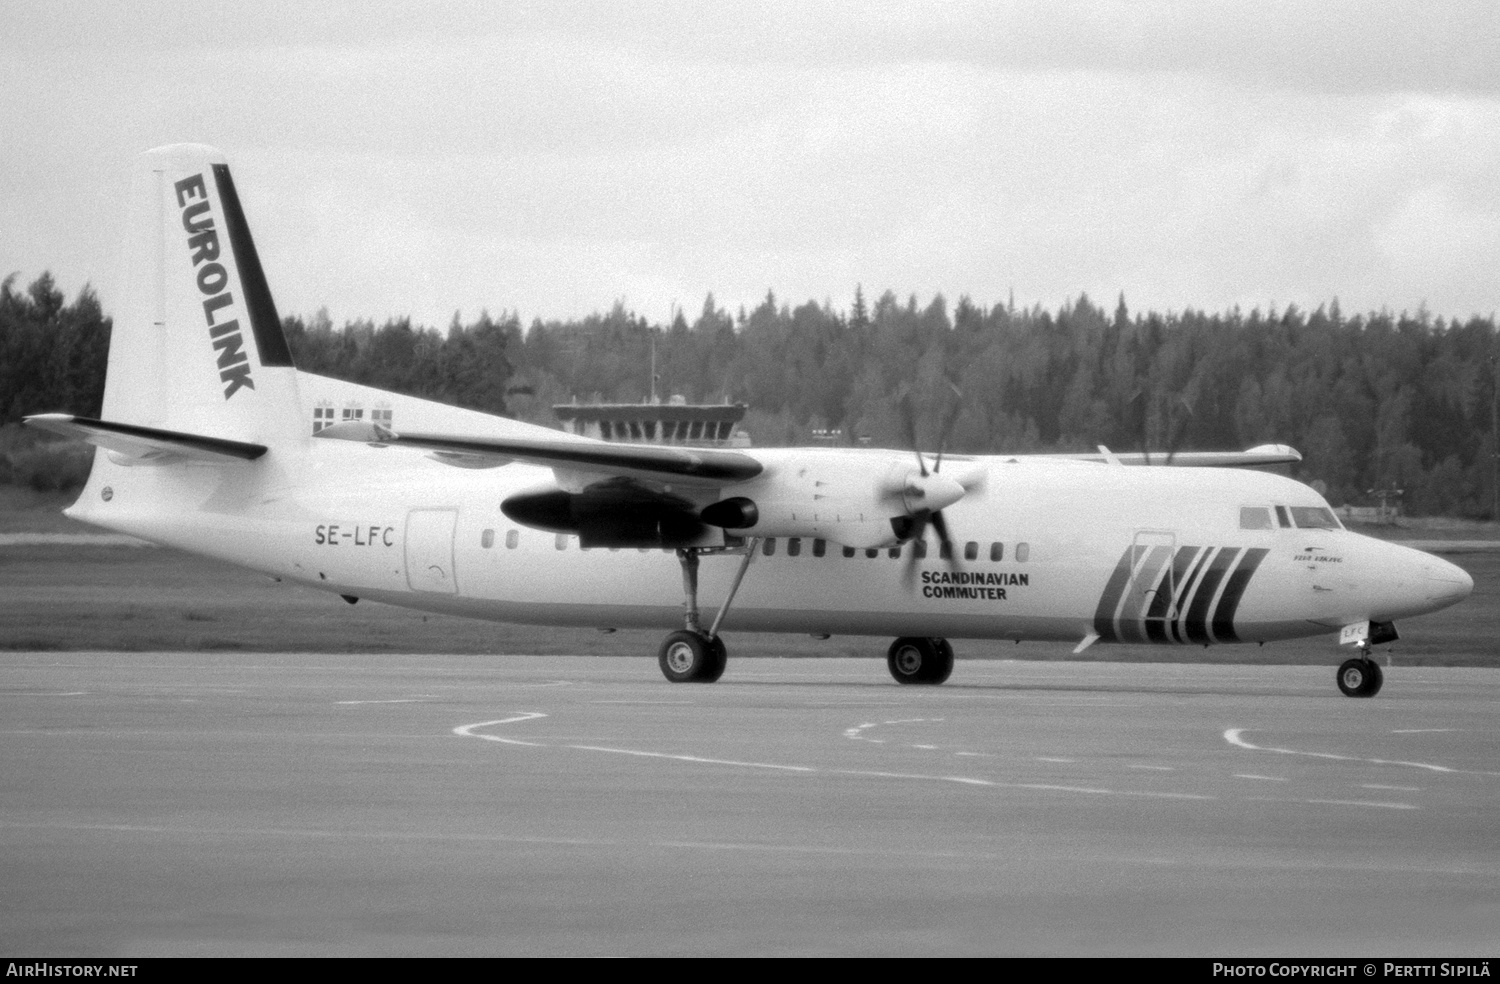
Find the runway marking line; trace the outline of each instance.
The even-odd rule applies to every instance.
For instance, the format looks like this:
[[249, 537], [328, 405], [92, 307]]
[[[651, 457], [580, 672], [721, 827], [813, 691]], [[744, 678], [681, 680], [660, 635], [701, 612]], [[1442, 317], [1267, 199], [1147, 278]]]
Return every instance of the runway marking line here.
[[1234, 774], [1235, 778], [1249, 779], [1254, 780], [1277, 781], [1287, 781], [1285, 777], [1276, 777], [1254, 774]]
[[533, 720], [548, 716], [540, 712], [520, 712], [512, 717], [460, 726], [452, 729], [452, 733], [461, 737], [473, 737], [504, 744], [530, 747], [559, 748], [683, 762], [812, 774], [950, 782], [964, 785], [1097, 795], [1199, 801], [1217, 800], [1215, 795], [1126, 790], [1041, 783], [991, 780], [976, 777], [843, 769], [823, 769], [815, 767], [733, 760], [605, 746], [527, 741], [479, 732], [484, 728]]
[[1324, 752], [1318, 752], [1279, 747], [1270, 747], [1254, 745], [1244, 739], [1243, 734], [1249, 729], [1239, 728], [1230, 728], [1223, 733], [1223, 738], [1232, 745], [1248, 750], [1291, 755], [1298, 755], [1331, 760], [1417, 768], [1445, 774], [1463, 774], [1489, 776], [1500, 776], [1500, 772], [1495, 772], [1461, 769], [1429, 763], [1401, 760], [1389, 760], [1377, 758], [1368, 758]]
[[1453, 728], [1428, 728], [1424, 729], [1405, 729], [1393, 730], [1391, 734], [1407, 734], [1430, 733], [1441, 733], [1454, 732], [1460, 730]]

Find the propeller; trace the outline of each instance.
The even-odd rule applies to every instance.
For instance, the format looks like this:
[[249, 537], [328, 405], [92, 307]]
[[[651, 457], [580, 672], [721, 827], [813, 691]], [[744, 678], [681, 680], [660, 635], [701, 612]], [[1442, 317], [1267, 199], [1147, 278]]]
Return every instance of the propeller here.
[[949, 380], [948, 385], [955, 397], [944, 416], [939, 433], [938, 448], [933, 467], [929, 472], [917, 438], [916, 415], [910, 391], [906, 390], [899, 400], [904, 434], [917, 459], [918, 474], [907, 476], [902, 489], [902, 496], [908, 514], [892, 522], [901, 540], [912, 542], [903, 577], [908, 587], [915, 582], [918, 551], [917, 543], [924, 543], [926, 528], [930, 525], [937, 535], [940, 552], [954, 570], [959, 570], [959, 562], [942, 510], [963, 498], [968, 491], [964, 484], [940, 473], [946, 445], [962, 407], [962, 392]]
[[[1165, 417], [1166, 445], [1165, 465], [1172, 466], [1187, 422], [1193, 415], [1193, 405], [1187, 395], [1179, 395], [1174, 398], [1164, 398], [1161, 402], [1164, 406], [1157, 418]], [[1152, 404], [1157, 402], [1154, 398], [1159, 395], [1142, 385], [1130, 402], [1141, 403], [1140, 423], [1141, 435], [1140, 445], [1144, 464], [1149, 467], [1157, 463], [1152, 460], [1150, 429]]]

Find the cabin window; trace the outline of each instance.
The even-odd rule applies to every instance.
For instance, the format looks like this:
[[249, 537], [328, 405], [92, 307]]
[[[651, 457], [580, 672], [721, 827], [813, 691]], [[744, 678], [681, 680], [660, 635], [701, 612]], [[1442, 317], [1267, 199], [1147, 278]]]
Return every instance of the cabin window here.
[[902, 551], [902, 547], [898, 546], [889, 548], [888, 554], [891, 559], [898, 559], [901, 555]]
[[787, 556], [792, 557], [800, 556], [801, 538], [796, 537], [792, 537], [787, 539]]
[[486, 529], [482, 531], [481, 540], [481, 546], [485, 549], [489, 549], [493, 547], [496, 532], [492, 529]]
[[1003, 542], [993, 542], [990, 548], [989, 559], [993, 562], [998, 562], [1003, 560], [1004, 552]]
[[953, 560], [952, 549], [952, 544], [948, 542], [944, 542], [940, 545], [939, 554], [939, 558], [943, 560]]
[[878, 548], [867, 548], [865, 552], [866, 557], [870, 559], [874, 559], [878, 557], [880, 552]]
[[1015, 548], [1015, 560], [1018, 562], [1027, 562], [1029, 559], [1029, 543], [1022, 542], [1017, 544]]
[[965, 544], [964, 551], [964, 559], [972, 561], [977, 559], [979, 546], [977, 542], [970, 541]]
[[1248, 506], [1240, 508], [1240, 514], [1239, 525], [1241, 530], [1266, 530], [1274, 528], [1270, 509], [1262, 506]]
[[913, 542], [914, 557], [918, 559], [926, 558], [927, 554], [927, 544], [925, 540], [918, 540]]
[[812, 549], [814, 557], [824, 557], [826, 552], [826, 541], [822, 539], [814, 539]]
[[630, 437], [634, 440], [640, 440], [642, 436], [642, 431], [640, 421], [629, 421], [628, 424]]
[[842, 548], [842, 553], [845, 558], [854, 558], [856, 555], [856, 548], [846, 546]]
[[774, 556], [776, 548], [776, 538], [770, 537], [764, 540], [763, 544], [762, 551], [765, 556]]
[[568, 535], [563, 533], [557, 533], [555, 539], [555, 546], [557, 550], [565, 550], [567, 546]]
[[1296, 528], [1311, 529], [1341, 529], [1340, 525], [1331, 510], [1323, 507], [1298, 507], [1294, 506], [1289, 508]]
[[602, 420], [599, 422], [601, 438], [605, 440], [613, 440], [613, 430], [612, 423], [608, 420]]
[[513, 529], [507, 532], [506, 539], [506, 547], [509, 549], [515, 549], [518, 545], [519, 536], [518, 531]]
[[321, 405], [314, 408], [314, 419], [313, 432], [316, 433], [325, 427], [330, 426], [335, 422], [335, 411], [334, 407], [327, 405]]
[[1291, 528], [1293, 525], [1289, 517], [1286, 507], [1278, 505], [1274, 508], [1281, 528]]
[[699, 420], [691, 421], [689, 434], [691, 440], [695, 441], [701, 439], [703, 431], [703, 422]]
[[721, 441], [727, 441], [730, 437], [732, 432], [733, 422], [726, 421], [719, 424], [718, 433], [718, 439]]

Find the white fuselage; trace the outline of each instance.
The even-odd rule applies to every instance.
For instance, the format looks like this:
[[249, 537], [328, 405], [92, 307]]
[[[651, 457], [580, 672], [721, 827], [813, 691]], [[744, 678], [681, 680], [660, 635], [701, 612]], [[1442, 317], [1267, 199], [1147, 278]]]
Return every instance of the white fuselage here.
[[[1133, 467], [998, 457], [966, 459], [962, 467], [981, 473], [973, 491], [944, 511], [958, 560], [942, 560], [933, 542], [925, 559], [911, 560], [912, 548], [849, 551], [834, 542], [783, 537], [762, 541], [723, 628], [749, 631], [1074, 641], [1097, 635], [1100, 640], [1189, 644], [1266, 641], [1330, 632], [1360, 620], [1386, 621], [1436, 610], [1465, 597], [1473, 584], [1462, 570], [1433, 556], [1338, 529], [1241, 529], [1241, 507], [1327, 506], [1309, 487], [1279, 476], [1243, 470]], [[89, 484], [71, 513], [82, 520], [333, 592], [425, 610], [503, 621], [572, 626], [675, 628], [683, 623], [684, 596], [678, 559], [669, 549], [580, 549], [577, 537], [518, 526], [499, 509], [508, 493], [552, 481], [552, 469], [518, 463], [475, 471], [448, 466], [410, 450], [314, 441], [281, 457], [229, 466], [121, 467], [101, 451]], [[730, 552], [701, 558], [700, 603], [708, 621], [725, 596], [743, 555]], [[806, 451], [759, 450], [767, 475], [716, 491], [722, 497], [755, 493], [807, 461]], [[836, 469], [839, 452], [819, 448], [820, 462]], [[849, 450], [851, 467], [871, 452]]]

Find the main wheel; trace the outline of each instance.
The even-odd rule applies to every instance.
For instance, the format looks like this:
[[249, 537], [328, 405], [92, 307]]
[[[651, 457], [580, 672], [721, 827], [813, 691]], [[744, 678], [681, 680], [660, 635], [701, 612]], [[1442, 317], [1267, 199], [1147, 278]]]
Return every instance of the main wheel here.
[[710, 661], [703, 674], [698, 678], [700, 682], [715, 682], [721, 677], [727, 667], [727, 650], [722, 638], [717, 636], [709, 640], [710, 654]]
[[679, 630], [668, 635], [662, 644], [659, 653], [659, 665], [666, 679], [674, 683], [691, 682], [713, 682], [724, 670], [723, 648], [701, 634], [684, 630]]
[[944, 638], [933, 638], [933, 642], [937, 650], [939, 661], [934, 671], [934, 676], [929, 682], [936, 684], [940, 684], [946, 681], [951, 674], [954, 662], [954, 651], [949, 641]]
[[942, 639], [911, 637], [902, 637], [894, 641], [888, 652], [888, 667], [894, 679], [903, 684], [938, 684], [947, 679], [952, 669], [953, 657], [951, 647]]
[[1363, 657], [1348, 659], [1340, 665], [1336, 678], [1339, 689], [1346, 696], [1363, 698], [1372, 696], [1379, 691], [1383, 683], [1383, 674], [1378, 665], [1371, 660]]

